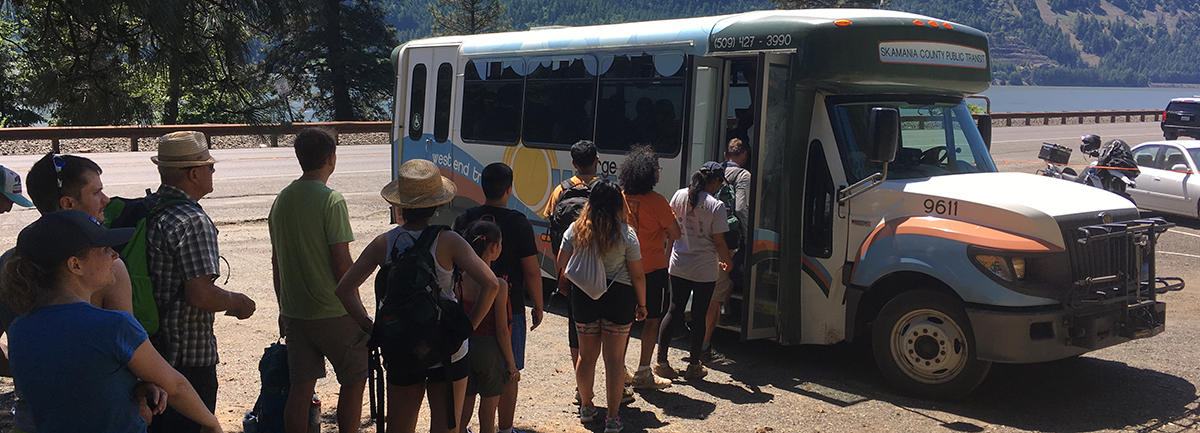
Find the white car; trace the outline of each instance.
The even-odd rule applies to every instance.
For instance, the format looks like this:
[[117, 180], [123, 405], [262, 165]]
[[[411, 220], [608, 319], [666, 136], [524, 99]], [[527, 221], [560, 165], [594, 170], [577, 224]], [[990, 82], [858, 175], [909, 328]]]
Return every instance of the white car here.
[[1200, 140], [1173, 140], [1171, 141], [1156, 141], [1143, 143], [1131, 148], [1134, 158], [1141, 171], [1140, 175], [1135, 179], [1137, 187], [1127, 190], [1139, 208], [1195, 218], [1200, 218], [1200, 172], [1197, 164], [1200, 160]]

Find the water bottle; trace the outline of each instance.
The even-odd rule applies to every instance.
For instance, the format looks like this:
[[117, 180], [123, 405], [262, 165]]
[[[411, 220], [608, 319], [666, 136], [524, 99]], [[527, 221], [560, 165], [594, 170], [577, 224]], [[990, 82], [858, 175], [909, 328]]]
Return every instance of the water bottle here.
[[258, 433], [258, 419], [254, 412], [250, 411], [245, 413], [245, 415], [242, 421], [243, 427], [243, 433]]
[[312, 402], [309, 409], [308, 433], [320, 433], [321, 415], [321, 401], [316, 393], [313, 393]]

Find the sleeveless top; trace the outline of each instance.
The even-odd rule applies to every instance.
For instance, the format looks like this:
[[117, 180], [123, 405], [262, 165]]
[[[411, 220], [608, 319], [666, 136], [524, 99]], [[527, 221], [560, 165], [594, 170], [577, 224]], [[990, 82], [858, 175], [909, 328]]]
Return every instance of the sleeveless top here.
[[[402, 253], [415, 244], [423, 230], [409, 231], [400, 225], [387, 232], [387, 251], [385, 262], [390, 264], [393, 250]], [[437, 283], [440, 289], [440, 294], [444, 299], [456, 301], [453, 282], [453, 269], [445, 269], [437, 259], [436, 252], [440, 236], [430, 245], [430, 252], [435, 258], [435, 268]], [[451, 356], [451, 362], [457, 362], [468, 354], [468, 344], [465, 339], [458, 351]], [[442, 367], [440, 363], [430, 369]]]

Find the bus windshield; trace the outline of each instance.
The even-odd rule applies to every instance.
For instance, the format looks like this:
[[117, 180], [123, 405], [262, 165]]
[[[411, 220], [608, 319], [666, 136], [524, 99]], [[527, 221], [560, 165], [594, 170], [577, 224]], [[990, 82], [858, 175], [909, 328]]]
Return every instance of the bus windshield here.
[[881, 164], [868, 161], [862, 148], [867, 145], [869, 114], [873, 107], [889, 107], [899, 109], [901, 117], [901, 131], [899, 147], [894, 163], [889, 164], [887, 178], [892, 179], [910, 179], [964, 173], [998, 171], [978, 131], [969, 109], [965, 103], [920, 105], [904, 102], [855, 102], [832, 105], [830, 115], [847, 175], [851, 182], [857, 181], [881, 170]]

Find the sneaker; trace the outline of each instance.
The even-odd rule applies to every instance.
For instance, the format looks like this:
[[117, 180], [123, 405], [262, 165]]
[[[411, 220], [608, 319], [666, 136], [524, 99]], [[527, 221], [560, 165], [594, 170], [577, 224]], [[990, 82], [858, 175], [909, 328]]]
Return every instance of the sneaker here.
[[727, 358], [722, 354], [711, 347], [701, 355], [704, 362], [712, 362], [721, 363], [727, 361]]
[[686, 380], [697, 380], [701, 379], [707, 375], [708, 371], [702, 364], [698, 363], [691, 363], [687, 368], [684, 376]]
[[652, 369], [653, 373], [659, 377], [671, 380], [677, 379], [679, 376], [678, 372], [671, 366], [667, 363], [658, 363]]
[[578, 388], [576, 388], [575, 393], [574, 400], [572, 404], [577, 406], [581, 405], [581, 400]]
[[623, 387], [621, 404], [623, 405], [631, 403], [636, 400], [635, 399], [633, 390], [631, 386], [627, 385]]
[[627, 366], [624, 369], [624, 383], [625, 385], [629, 385], [633, 382], [634, 378], [634, 376], [630, 371]]
[[617, 418], [607, 418], [605, 422], [605, 426], [604, 433], [618, 433], [622, 431], [624, 427], [623, 423], [618, 416]]
[[654, 374], [652, 370], [640, 370], [634, 377], [632, 384], [633, 388], [640, 389], [662, 389], [671, 386], [672, 382], [668, 379], [666, 379]]
[[596, 421], [599, 415], [599, 410], [594, 406], [585, 406], [581, 405], [578, 411], [581, 423], [590, 423]]

